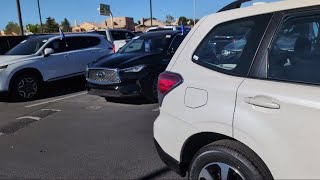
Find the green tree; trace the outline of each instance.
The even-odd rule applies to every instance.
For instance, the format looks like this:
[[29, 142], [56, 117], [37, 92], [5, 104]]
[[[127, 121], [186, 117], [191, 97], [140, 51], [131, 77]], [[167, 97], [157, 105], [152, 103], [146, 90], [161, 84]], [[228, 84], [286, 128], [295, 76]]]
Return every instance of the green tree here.
[[26, 28], [28, 31], [33, 33], [34, 34], [39, 33], [40, 32], [40, 28], [38, 24], [36, 24], [32, 25], [34, 24], [28, 24], [27, 23]]
[[49, 17], [47, 18], [46, 19], [46, 23], [44, 25], [44, 32], [47, 33], [54, 33], [59, 31], [59, 24], [57, 23], [56, 22], [54, 18], [50, 17]]
[[65, 32], [71, 32], [72, 30], [72, 28], [69, 21], [67, 20], [69, 19], [64, 18], [64, 19], [61, 23], [62, 30]]
[[10, 23], [9, 21], [4, 30], [5, 34], [9, 35], [13, 33], [20, 34], [20, 26], [16, 23], [11, 21]]
[[188, 25], [189, 19], [185, 18], [187, 17], [182, 16], [180, 17], [179, 17], [178, 21], [179, 25], [183, 24], [184, 25]]
[[166, 23], [169, 23], [170, 24], [174, 22], [174, 17], [170, 15], [167, 15], [166, 18]]

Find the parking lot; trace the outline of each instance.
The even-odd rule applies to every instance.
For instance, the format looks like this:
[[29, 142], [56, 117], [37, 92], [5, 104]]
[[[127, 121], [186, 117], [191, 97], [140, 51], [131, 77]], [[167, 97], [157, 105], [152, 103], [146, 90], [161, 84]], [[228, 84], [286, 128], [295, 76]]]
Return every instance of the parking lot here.
[[29, 102], [8, 102], [3, 98], [0, 103], [0, 130], [1, 134], [0, 139], [0, 178], [46, 178], [83, 179], [94, 178], [125, 179], [175, 179], [180, 178], [165, 166], [159, 158], [153, 143], [153, 123], [159, 112], [158, 104], [148, 104], [145, 100], [137, 98], [124, 100], [116, 102], [106, 102], [104, 98], [88, 95], [81, 84], [81, 80], [68, 80], [49, 85], [45, 90], [45, 93], [37, 100]]

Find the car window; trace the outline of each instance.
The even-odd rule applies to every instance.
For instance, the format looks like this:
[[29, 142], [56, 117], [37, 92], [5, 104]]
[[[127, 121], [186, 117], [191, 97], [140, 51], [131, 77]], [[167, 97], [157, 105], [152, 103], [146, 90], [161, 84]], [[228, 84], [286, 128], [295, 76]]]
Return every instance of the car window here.
[[29, 55], [34, 54], [48, 41], [48, 37], [39, 37], [35, 38], [29, 38], [21, 42], [16, 46], [6, 53], [8, 55]]
[[54, 51], [54, 53], [60, 53], [65, 52], [67, 51], [67, 47], [65, 41], [66, 40], [55, 39], [57, 40], [54, 40], [48, 44], [46, 48], [52, 48]]
[[86, 38], [88, 42], [88, 47], [91, 47], [99, 45], [101, 42], [100, 38], [96, 37], [86, 37]]
[[120, 31], [111, 31], [111, 33], [113, 40], [120, 40], [124, 39]]
[[170, 41], [170, 38], [168, 38], [165, 36], [143, 36], [141, 37], [135, 38], [128, 42], [119, 52], [122, 53], [132, 53], [153, 52], [151, 53], [158, 52], [163, 52], [164, 49], [168, 48], [168, 45]]
[[124, 35], [125, 33], [125, 38], [127, 39], [131, 39], [136, 36], [134, 34], [129, 32], [125, 32]]
[[68, 48], [69, 51], [82, 49], [91, 47], [90, 41], [89, 43], [88, 37], [70, 37], [72, 38], [67, 38]]
[[120, 40], [131, 39], [136, 36], [133, 35], [135, 34], [126, 31], [111, 31], [111, 34], [114, 40]]
[[176, 51], [184, 39], [185, 37], [185, 35], [177, 35], [172, 42], [170, 46], [169, 51], [174, 52]]
[[230, 74], [237, 75], [246, 76], [248, 72], [253, 59], [255, 53], [272, 15], [262, 15], [229, 22], [221, 24], [216, 27], [210, 32], [207, 35], [197, 48], [193, 56], [193, 61], [208, 68]]
[[313, 83], [320, 84], [320, 71], [318, 70], [320, 67], [320, 46], [319, 31], [320, 15], [316, 16], [306, 17], [297, 17], [292, 19], [288, 19], [281, 27], [276, 36], [271, 46], [271, 49], [269, 53], [268, 60], [269, 65], [268, 72], [268, 76], [270, 79], [274, 79], [298, 82]]

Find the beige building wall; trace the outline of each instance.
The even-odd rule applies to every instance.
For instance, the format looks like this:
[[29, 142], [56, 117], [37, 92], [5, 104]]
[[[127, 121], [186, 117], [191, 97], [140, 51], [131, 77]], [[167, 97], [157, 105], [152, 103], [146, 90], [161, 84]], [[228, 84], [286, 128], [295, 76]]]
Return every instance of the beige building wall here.
[[[153, 19], [152, 22], [152, 26], [158, 26], [160, 27], [168, 25], [166, 22], [163, 22], [159, 20]], [[147, 19], [141, 19], [140, 22], [141, 24], [147, 26], [147, 27], [151, 27], [151, 19], [145, 20]]]
[[[114, 24], [114, 28], [117, 29], [125, 29], [133, 31], [135, 30], [135, 26], [134, 19], [130, 17], [114, 17], [113, 20]], [[101, 23], [102, 28], [110, 28], [111, 30], [112, 26], [112, 22], [111, 18], [106, 19], [102, 24]]]

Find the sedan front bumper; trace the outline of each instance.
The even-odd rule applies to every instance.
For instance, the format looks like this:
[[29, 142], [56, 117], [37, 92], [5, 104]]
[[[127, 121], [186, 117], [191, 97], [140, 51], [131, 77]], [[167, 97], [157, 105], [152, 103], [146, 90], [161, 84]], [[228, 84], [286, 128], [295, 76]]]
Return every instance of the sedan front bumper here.
[[141, 94], [141, 89], [140, 85], [138, 81], [135, 82], [123, 84], [111, 85], [100, 85], [88, 82], [87, 83], [87, 89], [89, 93], [89, 94], [96, 95], [103, 97], [125, 97], [140, 96]]

